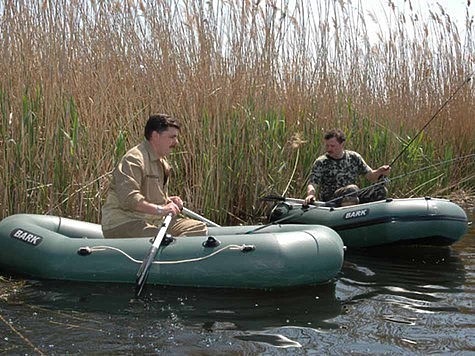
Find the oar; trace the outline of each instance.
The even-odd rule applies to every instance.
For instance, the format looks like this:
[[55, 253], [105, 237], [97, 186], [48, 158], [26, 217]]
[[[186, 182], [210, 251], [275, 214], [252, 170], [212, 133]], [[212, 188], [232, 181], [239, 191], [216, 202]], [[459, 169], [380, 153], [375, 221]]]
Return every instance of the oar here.
[[[279, 219], [264, 225], [258, 227], [248, 231], [244, 233], [247, 234], [252, 234], [258, 231], [266, 228], [270, 226], [279, 224], [288, 220], [295, 217], [294, 215], [288, 215]], [[302, 205], [300, 216], [306, 212], [313, 209], [317, 208], [319, 206], [304, 206]]]
[[[387, 178], [383, 181], [379, 181], [371, 185], [364, 188], [360, 189], [360, 191], [364, 191], [378, 185], [385, 184], [398, 179], [403, 178], [409, 175], [423, 171], [440, 165], [475, 156], [474, 154], [467, 155], [435, 163], [400, 175], [392, 178], [391, 179]], [[300, 215], [301, 215], [308, 211], [313, 209], [338, 200], [351, 195], [355, 194], [355, 191], [347, 194], [333, 199], [325, 203], [326, 202], [317, 201], [311, 204], [312, 205], [316, 204], [316, 206], [306, 207], [302, 205], [302, 207]], [[294, 215], [288, 215], [279, 219], [267, 224], [258, 227], [252, 230], [246, 232], [246, 234], [251, 234], [255, 232], [268, 227], [274, 225], [284, 222], [289, 219], [294, 217]], [[305, 202], [301, 199], [287, 198], [282, 196], [276, 195], [269, 195], [260, 199], [266, 201], [286, 201], [298, 203], [300, 201]]]
[[186, 215], [197, 220], [201, 221], [205, 223], [209, 226], [215, 227], [219, 227], [221, 226], [212, 221], [184, 207], [182, 211]]
[[[317, 201], [310, 203], [311, 207], [309, 205], [305, 205], [305, 200], [292, 198], [287, 198], [283, 196], [275, 195], [268, 195], [261, 198], [260, 200], [267, 201], [287, 201], [292, 203], [301, 204], [302, 206], [301, 211], [301, 215], [307, 211], [325, 205], [325, 202]], [[266, 228], [270, 226], [275, 225], [290, 219], [294, 217], [294, 215], [288, 215], [279, 219], [264, 225], [258, 227], [248, 231], [244, 234], [251, 234]]]
[[[277, 201], [288, 202], [292, 203], [305, 205], [305, 201], [304, 199], [290, 198], [284, 196], [276, 195], [267, 195], [263, 197], [258, 200], [265, 201]], [[309, 204], [310, 205], [321, 206], [325, 206], [325, 202], [321, 201], [314, 201]]]
[[135, 293], [136, 297], [139, 297], [142, 291], [148, 277], [149, 271], [152, 263], [156, 255], [168, 228], [172, 218], [172, 214], [168, 214], [165, 218], [156, 236], [148, 253], [144, 259], [138, 272], [136, 280]]

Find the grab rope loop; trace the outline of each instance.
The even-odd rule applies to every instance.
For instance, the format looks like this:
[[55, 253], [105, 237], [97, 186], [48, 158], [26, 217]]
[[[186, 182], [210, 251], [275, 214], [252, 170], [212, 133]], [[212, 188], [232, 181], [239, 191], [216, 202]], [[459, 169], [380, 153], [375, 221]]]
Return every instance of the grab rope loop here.
[[[247, 244], [239, 245], [232, 244], [217, 250], [206, 256], [188, 259], [172, 261], [153, 261], [152, 264], [166, 265], [188, 263], [202, 261], [212, 257], [226, 250], [237, 250], [243, 252], [247, 252], [255, 250], [255, 245], [245, 245]], [[94, 252], [101, 252], [109, 250], [117, 252], [123, 255], [133, 262], [137, 264], [142, 264], [143, 261], [135, 259], [128, 254], [122, 250], [118, 248], [110, 246], [98, 246], [92, 247], [87, 246], [78, 248], [78, 253], [83, 256], [88, 255]], [[87, 255], [84, 251], [88, 251]]]

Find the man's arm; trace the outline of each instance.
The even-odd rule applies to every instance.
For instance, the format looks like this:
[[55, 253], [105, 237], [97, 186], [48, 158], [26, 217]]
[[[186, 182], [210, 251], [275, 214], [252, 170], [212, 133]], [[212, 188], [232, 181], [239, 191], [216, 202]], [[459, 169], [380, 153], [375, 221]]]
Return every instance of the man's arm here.
[[375, 170], [371, 169], [365, 176], [370, 182], [375, 183], [382, 176], [388, 176], [390, 173], [391, 167], [388, 165], [384, 165]]
[[307, 205], [311, 203], [315, 202], [316, 198], [316, 190], [313, 184], [309, 183], [307, 187], [307, 196], [305, 199], [305, 204]]
[[[173, 216], [177, 215], [182, 207], [181, 199], [174, 197], [165, 204], [160, 205], [147, 201], [141, 190], [140, 182], [142, 181], [144, 174], [144, 163], [142, 155], [137, 151], [124, 156], [117, 168], [114, 172], [114, 176], [116, 181], [116, 193], [121, 205], [126, 209], [135, 210], [142, 213], [153, 215], [165, 216], [171, 213]], [[178, 205], [181, 201], [181, 207]]]
[[316, 193], [318, 184], [320, 184], [323, 173], [322, 169], [323, 169], [321, 160], [317, 159], [315, 162], [313, 167], [309, 178], [309, 182], [307, 188], [307, 195], [305, 199], [305, 204], [307, 205], [316, 201]]
[[171, 201], [165, 205], [158, 205], [147, 201], [144, 199], [137, 203], [135, 210], [144, 213], [154, 215], [165, 216], [170, 213], [174, 216], [180, 212], [180, 208], [173, 202]]

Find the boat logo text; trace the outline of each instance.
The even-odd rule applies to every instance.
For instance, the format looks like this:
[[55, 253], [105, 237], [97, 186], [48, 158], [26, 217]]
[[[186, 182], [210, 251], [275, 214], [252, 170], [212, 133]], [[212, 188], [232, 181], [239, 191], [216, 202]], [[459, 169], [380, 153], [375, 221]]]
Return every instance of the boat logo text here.
[[32, 245], [35, 246], [39, 245], [42, 241], [43, 239], [42, 237], [24, 230], [17, 228], [12, 231], [10, 235], [11, 237]]
[[367, 216], [369, 213], [369, 209], [367, 208], [359, 210], [348, 212], [344, 215], [344, 220], [358, 218]]

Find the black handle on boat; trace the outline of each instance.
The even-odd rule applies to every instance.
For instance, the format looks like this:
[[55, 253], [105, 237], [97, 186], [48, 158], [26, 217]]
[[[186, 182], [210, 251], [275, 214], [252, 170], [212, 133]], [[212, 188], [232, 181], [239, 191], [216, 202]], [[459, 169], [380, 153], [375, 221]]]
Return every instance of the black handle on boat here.
[[[304, 205], [305, 201], [304, 199], [290, 198], [283, 196], [271, 194], [272, 195], [267, 195], [259, 199], [259, 200], [264, 201], [271, 201], [286, 202]], [[309, 204], [310, 205], [321, 206], [325, 204], [325, 202], [314, 200], [314, 201], [307, 205], [307, 208]]]
[[156, 236], [148, 253], [145, 257], [137, 274], [135, 292], [136, 297], [139, 297], [147, 280], [151, 265], [165, 236], [167, 230], [170, 224], [172, 218], [172, 214], [168, 214], [165, 218]]
[[[247, 234], [252, 234], [256, 232], [271, 226], [276, 225], [291, 219], [295, 217], [294, 215], [290, 214], [288, 215], [283, 217], [267, 224], [259, 226], [258, 227], [248, 231], [244, 233]], [[300, 215], [301, 215], [310, 210], [317, 208], [319, 206], [308, 206], [306, 207], [302, 205], [302, 207], [300, 210]]]
[[403, 149], [393, 160], [389, 165], [391, 168], [394, 164], [402, 155], [407, 149], [415, 140], [425, 129], [436, 117], [442, 110], [454, 97], [461, 89], [461, 88], [471, 80], [472, 76], [475, 72], [475, 71], [469, 75], [467, 79], [464, 80], [450, 96], [439, 108], [430, 119], [421, 129], [409, 142]]

